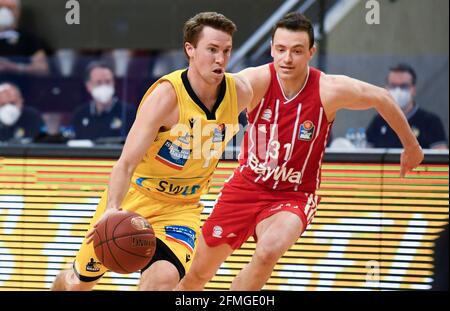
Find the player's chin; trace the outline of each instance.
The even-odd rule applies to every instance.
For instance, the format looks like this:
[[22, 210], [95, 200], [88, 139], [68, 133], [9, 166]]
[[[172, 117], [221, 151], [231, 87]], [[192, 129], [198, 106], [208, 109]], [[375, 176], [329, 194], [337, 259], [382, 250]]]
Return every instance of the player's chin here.
[[213, 72], [212, 72], [211, 76], [211, 80], [215, 83], [219, 83], [223, 80], [224, 76], [224, 72], [219, 73]]
[[279, 77], [284, 80], [288, 79], [292, 79], [295, 78], [295, 71], [293, 70], [280, 70], [278, 73]]

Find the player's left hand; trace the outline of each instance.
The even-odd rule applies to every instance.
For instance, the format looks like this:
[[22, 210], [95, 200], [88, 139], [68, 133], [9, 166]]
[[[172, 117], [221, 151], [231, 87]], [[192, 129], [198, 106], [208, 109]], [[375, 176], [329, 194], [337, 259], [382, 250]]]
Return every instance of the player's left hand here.
[[415, 144], [417, 145], [407, 147], [406, 146], [401, 155], [401, 160], [400, 177], [405, 177], [406, 173], [410, 172], [411, 171], [418, 166], [422, 161], [424, 157], [424, 155], [422, 149], [419, 144]]

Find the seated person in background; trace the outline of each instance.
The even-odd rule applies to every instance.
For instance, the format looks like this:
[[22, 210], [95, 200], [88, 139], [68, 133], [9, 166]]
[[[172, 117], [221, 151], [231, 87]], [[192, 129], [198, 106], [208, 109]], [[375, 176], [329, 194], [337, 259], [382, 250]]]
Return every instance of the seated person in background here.
[[[406, 64], [400, 64], [390, 69], [387, 79], [387, 87], [396, 102], [401, 108], [408, 120], [410, 126], [422, 148], [433, 149], [447, 149], [447, 144], [446, 137], [443, 125], [440, 119], [437, 115], [426, 111], [421, 108], [415, 103], [414, 98], [416, 95], [416, 83], [417, 77], [413, 68]], [[377, 148], [402, 148], [402, 145], [393, 131], [386, 123], [379, 114], [371, 122], [366, 133], [369, 146]]]
[[0, 83], [0, 141], [8, 141], [16, 139], [19, 140], [25, 138], [35, 138], [44, 126], [44, 123], [42, 118], [38, 111], [31, 107], [24, 106], [24, 101], [21, 92], [18, 87], [10, 83]]
[[26, 74], [39, 75], [48, 74], [49, 68], [44, 43], [30, 33], [25, 32], [18, 28], [20, 13], [20, 0], [0, 0], [0, 77], [7, 74], [18, 75]]
[[95, 140], [101, 138], [125, 138], [133, 123], [136, 112], [135, 108], [119, 100], [115, 95], [113, 70], [105, 63], [101, 62], [92, 62], [87, 67], [86, 72], [85, 83], [87, 90], [93, 99], [85, 105], [78, 108], [73, 114], [72, 125], [76, 139], [86, 139]]

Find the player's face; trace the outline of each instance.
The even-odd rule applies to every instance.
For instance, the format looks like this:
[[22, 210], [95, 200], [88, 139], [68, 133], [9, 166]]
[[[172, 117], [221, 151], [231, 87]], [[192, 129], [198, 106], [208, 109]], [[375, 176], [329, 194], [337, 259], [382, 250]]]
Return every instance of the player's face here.
[[204, 27], [201, 34], [196, 47], [187, 42], [185, 46], [190, 59], [189, 67], [193, 69], [201, 76], [203, 80], [210, 84], [219, 84], [222, 80], [224, 76], [225, 70], [229, 60], [232, 48], [232, 38], [228, 33], [209, 27]]
[[309, 62], [312, 58], [316, 50], [314, 46], [310, 49], [309, 46], [309, 37], [307, 31], [293, 31], [283, 28], [278, 28], [274, 35], [271, 48], [271, 54], [274, 60], [274, 66], [280, 78], [284, 80], [289, 80], [301, 78], [306, 71]]

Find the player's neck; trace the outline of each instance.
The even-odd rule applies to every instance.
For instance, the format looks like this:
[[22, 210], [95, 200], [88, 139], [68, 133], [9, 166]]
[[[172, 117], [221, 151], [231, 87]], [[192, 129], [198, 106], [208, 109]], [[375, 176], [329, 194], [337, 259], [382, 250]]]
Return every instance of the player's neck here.
[[278, 78], [280, 82], [281, 87], [286, 98], [290, 99], [297, 95], [304, 87], [304, 86], [307, 81], [309, 71], [309, 67], [306, 67], [306, 71], [305, 69], [298, 78], [294, 79], [284, 79], [280, 78], [280, 75]]
[[220, 87], [220, 82], [216, 86], [206, 82], [195, 69], [190, 68], [188, 71], [187, 76], [190, 84], [193, 90], [197, 96], [206, 107], [211, 111], [217, 99]]

